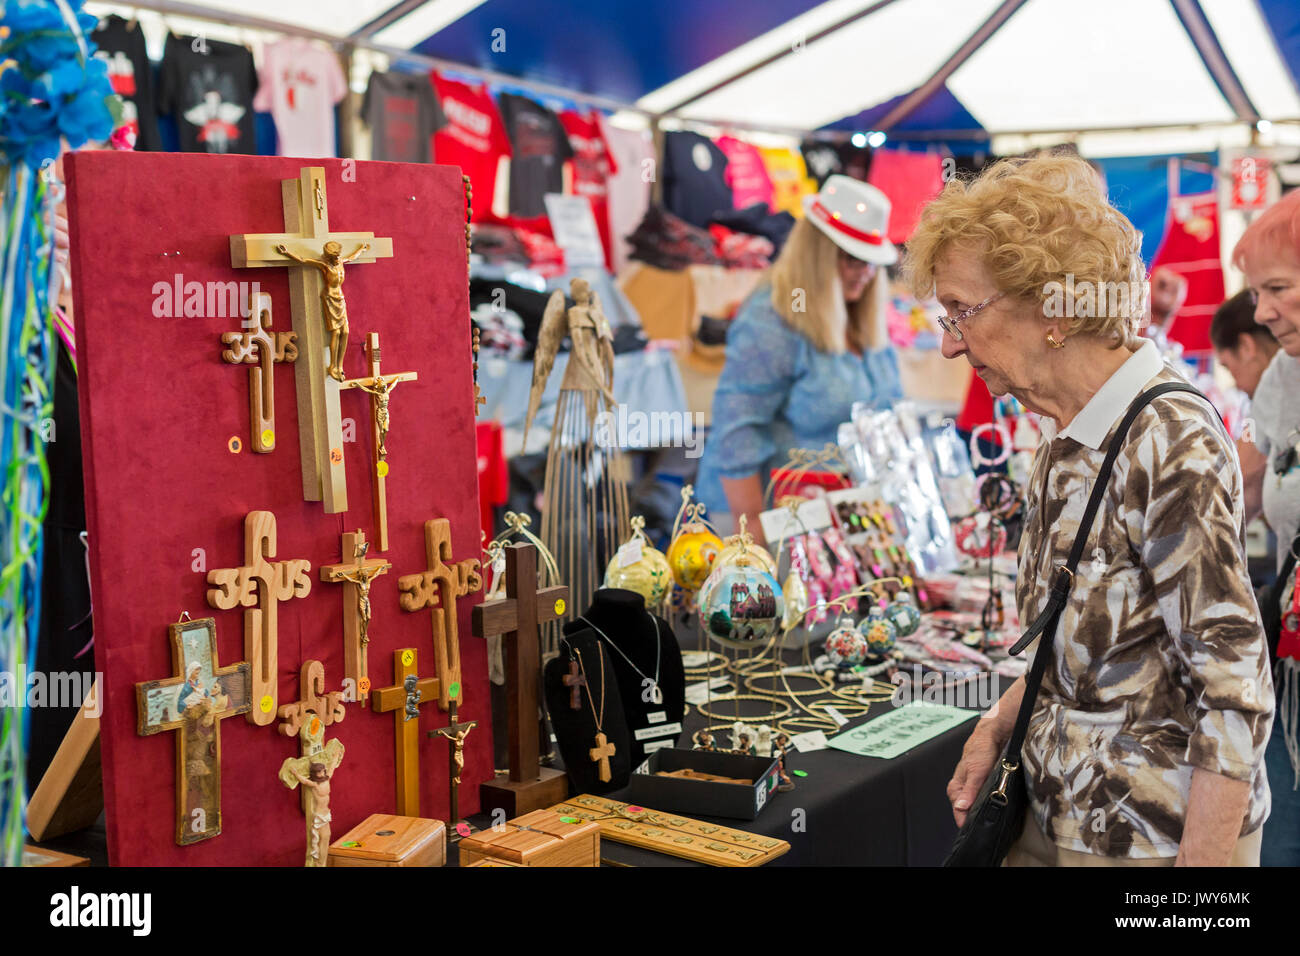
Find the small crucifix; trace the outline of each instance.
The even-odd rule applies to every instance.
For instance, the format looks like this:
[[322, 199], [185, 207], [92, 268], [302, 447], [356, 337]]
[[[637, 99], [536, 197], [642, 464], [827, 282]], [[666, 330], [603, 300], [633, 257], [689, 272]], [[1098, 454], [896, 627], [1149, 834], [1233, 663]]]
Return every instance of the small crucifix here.
[[[300, 674], [300, 700], [293, 703], [281, 705], [277, 711], [277, 717], [282, 721], [278, 727], [279, 732], [286, 737], [300, 736], [302, 746], [301, 757], [310, 757], [320, 750], [324, 727], [343, 720], [346, 715], [344, 704], [345, 695], [343, 691], [325, 692], [324, 666], [319, 660], [308, 660], [303, 663]], [[303, 794], [303, 811], [307, 811], [308, 796], [311, 791], [304, 789]], [[303, 734], [304, 726], [308, 732]]]
[[250, 705], [249, 664], [244, 661], [224, 667], [218, 666], [214, 618], [181, 621], [168, 627], [175, 677], [136, 684], [139, 735], [145, 736], [176, 730], [175, 763], [176, 809], [175, 839], [178, 845], [189, 845], [221, 834], [221, 719], [248, 712]]
[[437, 675], [439, 679], [438, 703], [447, 712], [461, 697], [461, 674], [458, 639], [457, 598], [479, 591], [483, 583], [478, 558], [453, 561], [449, 519], [439, 518], [425, 521], [426, 560], [427, 571], [399, 576], [400, 606], [409, 613], [432, 608], [431, 618]]
[[382, 559], [365, 559], [370, 546], [365, 540], [364, 532], [359, 531], [342, 533], [341, 563], [321, 566], [320, 571], [321, 580], [327, 583], [345, 583], [343, 609], [345, 682], [351, 681], [352, 699], [364, 702], [370, 691], [367, 655], [372, 608], [370, 590], [375, 578], [391, 569], [391, 564]]
[[[481, 638], [501, 634], [505, 641], [509, 739], [508, 770], [480, 788], [484, 809], [504, 808], [510, 817], [558, 803], [568, 795], [565, 774], [540, 766], [538, 689], [540, 680], [539, 625], [562, 618], [569, 595], [568, 587], [560, 585], [538, 590], [537, 549], [532, 543], [518, 543], [506, 546], [506, 597], [480, 604], [472, 612], [473, 633]], [[575, 700], [586, 677], [564, 678]], [[577, 670], [576, 663], [569, 668], [572, 676]]]
[[476, 727], [477, 721], [459, 722], [456, 713], [456, 706], [454, 702], [449, 713], [450, 718], [448, 726], [429, 732], [428, 737], [444, 737], [449, 743], [448, 761], [450, 782], [449, 787], [449, 826], [459, 822], [458, 799], [458, 790], [464, 765], [464, 745], [469, 732]]
[[346, 306], [342, 291], [345, 264], [371, 263], [392, 256], [392, 241], [366, 232], [330, 232], [323, 167], [304, 167], [297, 179], [280, 181], [285, 233], [230, 235], [232, 265], [237, 268], [288, 267], [292, 321], [301, 354], [295, 368], [300, 450], [305, 501], [322, 501], [326, 514], [347, 511], [347, 502], [339, 392], [348, 325]]
[[438, 678], [418, 678], [417, 673], [417, 652], [413, 647], [394, 651], [394, 685], [386, 688], [376, 688], [371, 697], [371, 707], [377, 713], [390, 712], [394, 714], [395, 765], [396, 777], [397, 812], [401, 816], [420, 817], [420, 790], [418, 744], [418, 718], [420, 705], [438, 699]]
[[358, 388], [371, 396], [374, 468], [373, 496], [379, 551], [388, 551], [388, 531], [386, 501], [386, 478], [389, 471], [386, 441], [391, 423], [389, 407], [391, 393], [400, 382], [418, 380], [418, 372], [407, 372], [382, 375], [380, 371], [380, 357], [379, 334], [371, 331], [367, 338], [369, 377], [344, 380], [340, 387], [344, 389]]
[[562, 678], [564, 685], [570, 688], [570, 708], [574, 710], [581, 710], [581, 693], [580, 688], [587, 686], [586, 678], [581, 672], [580, 666], [576, 660], [569, 660], [569, 673]]
[[256, 330], [222, 333], [221, 342], [227, 347], [221, 354], [225, 362], [236, 365], [245, 364], [253, 366], [248, 370], [251, 447], [255, 453], [269, 453], [275, 448], [275, 417], [273, 371], [275, 362], [293, 363], [298, 355], [295, 331], [272, 331], [271, 298], [268, 293], [258, 293], [249, 304], [249, 313]]
[[277, 549], [275, 515], [268, 511], [253, 511], [246, 515], [244, 527], [246, 565], [234, 568], [216, 569], [207, 572], [207, 582], [215, 587], [207, 589], [206, 600], [212, 608], [227, 610], [242, 604], [246, 609], [244, 616], [245, 656], [251, 667], [251, 707], [246, 711], [249, 721], [257, 725], [269, 725], [275, 719], [278, 688], [278, 642], [277, 609], [280, 602], [308, 596], [311, 588], [310, 562], [302, 558], [272, 562]]
[[602, 732], [598, 732], [595, 737], [596, 746], [589, 750], [589, 759], [598, 764], [598, 777], [600, 781], [606, 783], [611, 780], [611, 771], [609, 759], [615, 754], [616, 750], [615, 746], [607, 742], [607, 738]]

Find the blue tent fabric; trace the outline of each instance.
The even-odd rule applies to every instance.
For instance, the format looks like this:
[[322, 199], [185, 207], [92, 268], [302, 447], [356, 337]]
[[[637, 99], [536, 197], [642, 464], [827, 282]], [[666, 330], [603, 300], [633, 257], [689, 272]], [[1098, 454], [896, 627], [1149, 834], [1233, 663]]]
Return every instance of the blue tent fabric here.
[[1300, 90], [1300, 5], [1294, 0], [1256, 0], [1263, 16], [1271, 31], [1282, 58], [1289, 70], [1298, 90]]
[[[909, 132], [922, 133], [935, 130], [950, 131], [966, 131], [984, 133], [982, 139], [987, 140], [987, 136], [980, 124], [946, 85], [942, 85], [915, 110], [890, 132], [891, 138], [906, 139]], [[914, 91], [909, 91], [854, 115], [828, 125], [824, 129], [850, 131], [878, 129], [878, 122]]]
[[[1097, 159], [1106, 179], [1109, 197], [1116, 208], [1125, 214], [1142, 234], [1142, 257], [1148, 268], [1163, 236], [1169, 198], [1167, 165], [1170, 155], [1143, 156]], [[1210, 174], [1184, 165], [1180, 171], [1179, 195], [1208, 192], [1214, 188], [1214, 177]], [[1196, 157], [1207, 164], [1217, 166], [1217, 152]]]

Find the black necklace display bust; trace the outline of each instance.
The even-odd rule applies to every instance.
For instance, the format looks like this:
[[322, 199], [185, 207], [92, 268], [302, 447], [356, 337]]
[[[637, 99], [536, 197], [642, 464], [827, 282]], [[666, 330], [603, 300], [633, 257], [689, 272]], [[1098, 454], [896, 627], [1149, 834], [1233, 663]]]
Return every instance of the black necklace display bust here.
[[[586, 629], [572, 637], [566, 636], [560, 643], [560, 655], [545, 665], [543, 676], [545, 700], [560, 752], [574, 793], [604, 794], [627, 786], [633, 767], [628, 724], [622, 709], [618, 683], [611, 660], [614, 656], [593, 631]], [[607, 757], [610, 774], [610, 781], [600, 781], [600, 758], [592, 759], [592, 751], [598, 749], [597, 733], [615, 748]], [[580, 663], [580, 675], [586, 686], [565, 684], [571, 661]], [[578, 706], [574, 708], [574, 689]]]
[[645, 759], [646, 752], [662, 746], [675, 746], [681, 733], [681, 722], [685, 713], [685, 675], [680, 647], [668, 623], [648, 612], [643, 597], [634, 591], [604, 588], [596, 591], [591, 606], [578, 618], [564, 627], [567, 636], [587, 631], [599, 637], [604, 645], [607, 659], [614, 669], [628, 726], [631, 732], [631, 756], [633, 770]]

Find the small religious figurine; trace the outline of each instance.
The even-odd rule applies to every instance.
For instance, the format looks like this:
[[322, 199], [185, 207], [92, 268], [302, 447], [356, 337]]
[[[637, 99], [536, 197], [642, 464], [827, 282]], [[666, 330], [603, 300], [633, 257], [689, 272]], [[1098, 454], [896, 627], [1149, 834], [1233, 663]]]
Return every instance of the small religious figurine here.
[[740, 721], [733, 723], [731, 736], [733, 745], [731, 753], [753, 756], [757, 755], [758, 749], [754, 742], [758, 734], [756, 729]]
[[348, 317], [342, 287], [345, 276], [344, 266], [358, 258], [369, 250], [369, 243], [362, 243], [353, 253], [346, 257], [341, 256], [342, 246], [338, 241], [331, 240], [324, 243], [322, 259], [299, 256], [282, 243], [275, 247], [277, 252], [305, 265], [313, 265], [322, 273], [323, 285], [321, 298], [326, 326], [330, 334], [330, 364], [327, 370], [329, 375], [341, 383], [344, 379], [343, 364], [349, 333]]
[[778, 732], [773, 740], [771, 756], [778, 760], [778, 775], [781, 782], [777, 788], [777, 792], [786, 792], [794, 790], [795, 786], [786, 769], [785, 762], [790, 744], [790, 738], [784, 733]]
[[453, 785], [459, 786], [461, 782], [461, 776], [464, 766], [464, 744], [470, 730], [474, 727], [473, 723], [459, 725], [455, 734], [450, 733], [450, 728], [443, 728], [436, 732], [447, 739], [453, 746], [453, 756], [454, 768]]
[[[369, 643], [368, 630], [372, 615], [372, 606], [370, 596], [370, 590], [374, 580], [378, 575], [387, 571], [389, 565], [377, 563], [369, 565], [359, 564], [354, 567], [337, 568], [333, 569], [333, 580], [351, 582], [357, 586], [357, 607], [359, 622], [359, 634], [362, 647]], [[362, 560], [369, 549], [369, 542], [357, 548], [357, 558]]]
[[374, 397], [374, 417], [376, 429], [376, 445], [377, 461], [387, 461], [386, 437], [390, 429], [389, 399], [391, 391], [401, 381], [405, 380], [400, 374], [387, 377], [375, 376], [366, 383], [358, 382], [357, 387]]
[[693, 749], [705, 751], [716, 751], [716, 745], [712, 734], [707, 730], [695, 731], [692, 738], [693, 744]]
[[308, 845], [306, 866], [326, 867], [330, 840], [330, 825], [332, 818], [329, 807], [330, 791], [330, 775], [324, 763], [312, 762], [309, 768], [310, 778], [304, 776], [295, 768], [291, 768], [291, 772], [301, 785], [309, 791], [311, 796], [308, 818]]

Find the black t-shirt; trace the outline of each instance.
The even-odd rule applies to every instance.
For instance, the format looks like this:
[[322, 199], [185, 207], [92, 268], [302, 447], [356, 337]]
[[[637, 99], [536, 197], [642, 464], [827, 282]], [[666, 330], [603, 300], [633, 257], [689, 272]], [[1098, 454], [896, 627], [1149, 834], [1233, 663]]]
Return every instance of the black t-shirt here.
[[136, 134], [136, 150], [160, 150], [162, 145], [157, 122], [157, 103], [153, 71], [147, 56], [145, 39], [139, 25], [114, 14], [102, 19], [90, 38], [99, 47], [95, 55], [106, 62], [113, 91], [123, 98], [123, 124], [131, 127]]
[[664, 135], [663, 202], [668, 211], [694, 226], [705, 229], [716, 212], [731, 212], [734, 208], [734, 197], [724, 175], [728, 161], [725, 153], [708, 138], [690, 131], [672, 131]]
[[175, 114], [181, 151], [217, 153], [257, 153], [252, 101], [258, 85], [253, 55], [243, 46], [202, 38], [168, 35], [162, 62], [159, 101], [160, 112]]
[[843, 171], [843, 163], [837, 145], [830, 142], [810, 139], [803, 142], [801, 149], [808, 173], [820, 188], [829, 176]]
[[448, 125], [428, 75], [391, 72], [387, 73], [373, 72], [362, 103], [361, 116], [372, 129], [372, 158], [376, 160], [427, 163], [432, 161], [431, 136], [439, 129]]
[[498, 104], [511, 144], [513, 156], [510, 167], [509, 208], [512, 217], [533, 218], [546, 215], [544, 195], [563, 192], [563, 164], [574, 156], [568, 137], [558, 118], [552, 111], [528, 98], [503, 92], [498, 99]]

